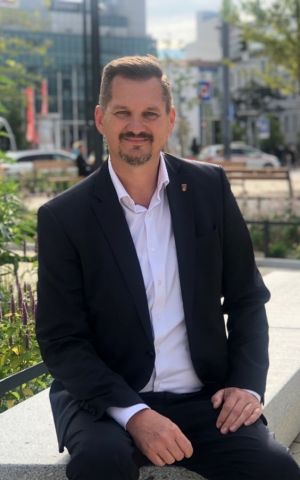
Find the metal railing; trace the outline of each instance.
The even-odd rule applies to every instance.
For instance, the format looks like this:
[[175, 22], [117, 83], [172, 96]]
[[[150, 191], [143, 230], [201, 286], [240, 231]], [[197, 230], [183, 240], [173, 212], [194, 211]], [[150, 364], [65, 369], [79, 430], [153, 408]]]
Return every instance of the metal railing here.
[[[30, 367], [1, 380], [0, 381], [0, 397], [6, 393], [31, 380], [44, 374], [49, 373], [47, 368], [43, 361], [37, 364], [37, 365]], [[263, 251], [265, 256], [268, 257], [269, 252], [270, 238], [270, 228], [273, 226], [296, 226], [300, 227], [300, 222], [286, 222], [263, 220], [265, 221], [251, 220], [246, 220], [247, 225], [258, 225], [262, 226], [263, 234]]]
[[0, 380], [0, 396], [1, 396], [10, 391], [25, 383], [38, 377], [44, 374], [49, 373], [47, 368], [43, 361], [33, 366], [11, 375], [10, 376]]
[[270, 234], [270, 228], [273, 226], [279, 226], [283, 227], [292, 226], [300, 227], [300, 222], [292, 221], [286, 222], [274, 221], [264, 220], [260, 221], [256, 220], [245, 220], [247, 225], [258, 225], [262, 226], [263, 238], [263, 252], [265, 256], [265, 257], [269, 257], [269, 249], [271, 237]]

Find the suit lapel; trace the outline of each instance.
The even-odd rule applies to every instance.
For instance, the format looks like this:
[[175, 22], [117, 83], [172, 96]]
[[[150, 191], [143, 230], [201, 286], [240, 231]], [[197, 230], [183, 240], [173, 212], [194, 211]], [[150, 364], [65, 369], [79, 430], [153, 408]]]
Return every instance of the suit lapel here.
[[165, 154], [165, 158], [170, 180], [170, 182], [167, 188], [167, 192], [174, 234], [177, 254], [180, 281], [181, 287], [185, 318], [187, 325], [192, 321], [193, 311], [193, 304], [195, 284], [195, 233], [194, 210], [192, 199], [192, 186], [190, 177], [186, 174], [182, 173], [180, 168], [181, 162]]
[[148, 339], [153, 343], [153, 338], [147, 299], [144, 284], [143, 278], [135, 248], [123, 211], [109, 175], [107, 161], [105, 163], [98, 174], [95, 184], [95, 188], [92, 198], [92, 208], [113, 252], [122, 274], [132, 295]]

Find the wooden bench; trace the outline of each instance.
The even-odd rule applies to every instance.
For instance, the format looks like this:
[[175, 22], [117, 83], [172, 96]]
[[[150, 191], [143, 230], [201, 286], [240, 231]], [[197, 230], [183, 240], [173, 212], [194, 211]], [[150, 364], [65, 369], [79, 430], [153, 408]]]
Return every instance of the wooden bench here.
[[224, 169], [230, 182], [240, 180], [244, 182], [249, 180], [280, 181], [285, 181], [288, 183], [289, 195], [292, 199], [293, 195], [293, 188], [290, 176], [290, 172], [288, 168], [284, 167], [276, 168], [271, 167], [259, 169], [241, 168], [232, 165], [229, 167], [224, 166]]
[[275, 181], [273, 180], [288, 181], [289, 197], [293, 198], [294, 194], [290, 175], [290, 171], [288, 167], [277, 167], [255, 168], [251, 168], [247, 167], [245, 162], [228, 160], [209, 159], [205, 162], [222, 166], [226, 173], [228, 178], [231, 182], [236, 180], [242, 181], [244, 189], [244, 182], [250, 180], [256, 180]]
[[34, 178], [37, 180], [40, 174], [45, 175], [47, 182], [51, 188], [56, 191], [61, 191], [79, 182], [83, 178], [78, 176], [77, 168], [74, 162], [70, 160], [56, 160], [50, 161], [34, 161]]

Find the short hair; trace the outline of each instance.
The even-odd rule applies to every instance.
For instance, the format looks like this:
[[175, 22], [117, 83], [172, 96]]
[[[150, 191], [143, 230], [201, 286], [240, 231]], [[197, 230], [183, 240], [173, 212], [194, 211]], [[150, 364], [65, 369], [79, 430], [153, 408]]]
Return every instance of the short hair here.
[[158, 61], [155, 56], [149, 55], [146, 56], [126, 56], [115, 59], [106, 65], [103, 70], [102, 78], [100, 87], [99, 102], [100, 106], [105, 110], [109, 102], [112, 98], [112, 81], [116, 76], [120, 76], [124, 78], [135, 80], [147, 80], [154, 77], [158, 79], [161, 83], [163, 100], [165, 101], [167, 114], [169, 113], [173, 104], [170, 80], [164, 74]]

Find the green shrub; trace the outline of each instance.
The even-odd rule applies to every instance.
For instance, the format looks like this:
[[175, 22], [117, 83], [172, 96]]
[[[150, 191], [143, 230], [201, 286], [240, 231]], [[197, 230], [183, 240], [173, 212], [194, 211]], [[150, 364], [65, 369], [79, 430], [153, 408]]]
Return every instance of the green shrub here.
[[[11, 285], [5, 287], [2, 283], [0, 291], [0, 340], [1, 345], [0, 358], [0, 378], [5, 378], [10, 375], [36, 364], [41, 361], [39, 349], [35, 335], [35, 323], [36, 295], [31, 285], [25, 283], [21, 286], [17, 279], [15, 285]], [[0, 399], [0, 412], [31, 396], [49, 385], [50, 379], [50, 375], [44, 375], [20, 386], [15, 390], [8, 393]]]
[[[28, 255], [26, 249], [27, 241], [34, 245], [36, 233], [36, 215], [26, 210], [20, 198], [20, 190], [17, 182], [10, 180], [1, 180], [0, 185], [0, 343], [1, 347], [0, 354], [0, 379], [5, 378], [10, 375], [33, 365], [41, 361], [39, 349], [35, 336], [34, 326], [35, 322], [36, 295], [35, 290], [36, 266], [36, 257], [35, 253]], [[50, 376], [44, 375], [27, 383], [8, 393], [0, 399], [0, 412], [14, 405], [24, 399], [45, 388], [50, 383]], [[30, 271], [31, 284], [24, 282], [21, 286], [20, 278], [26, 273], [26, 269]]]

